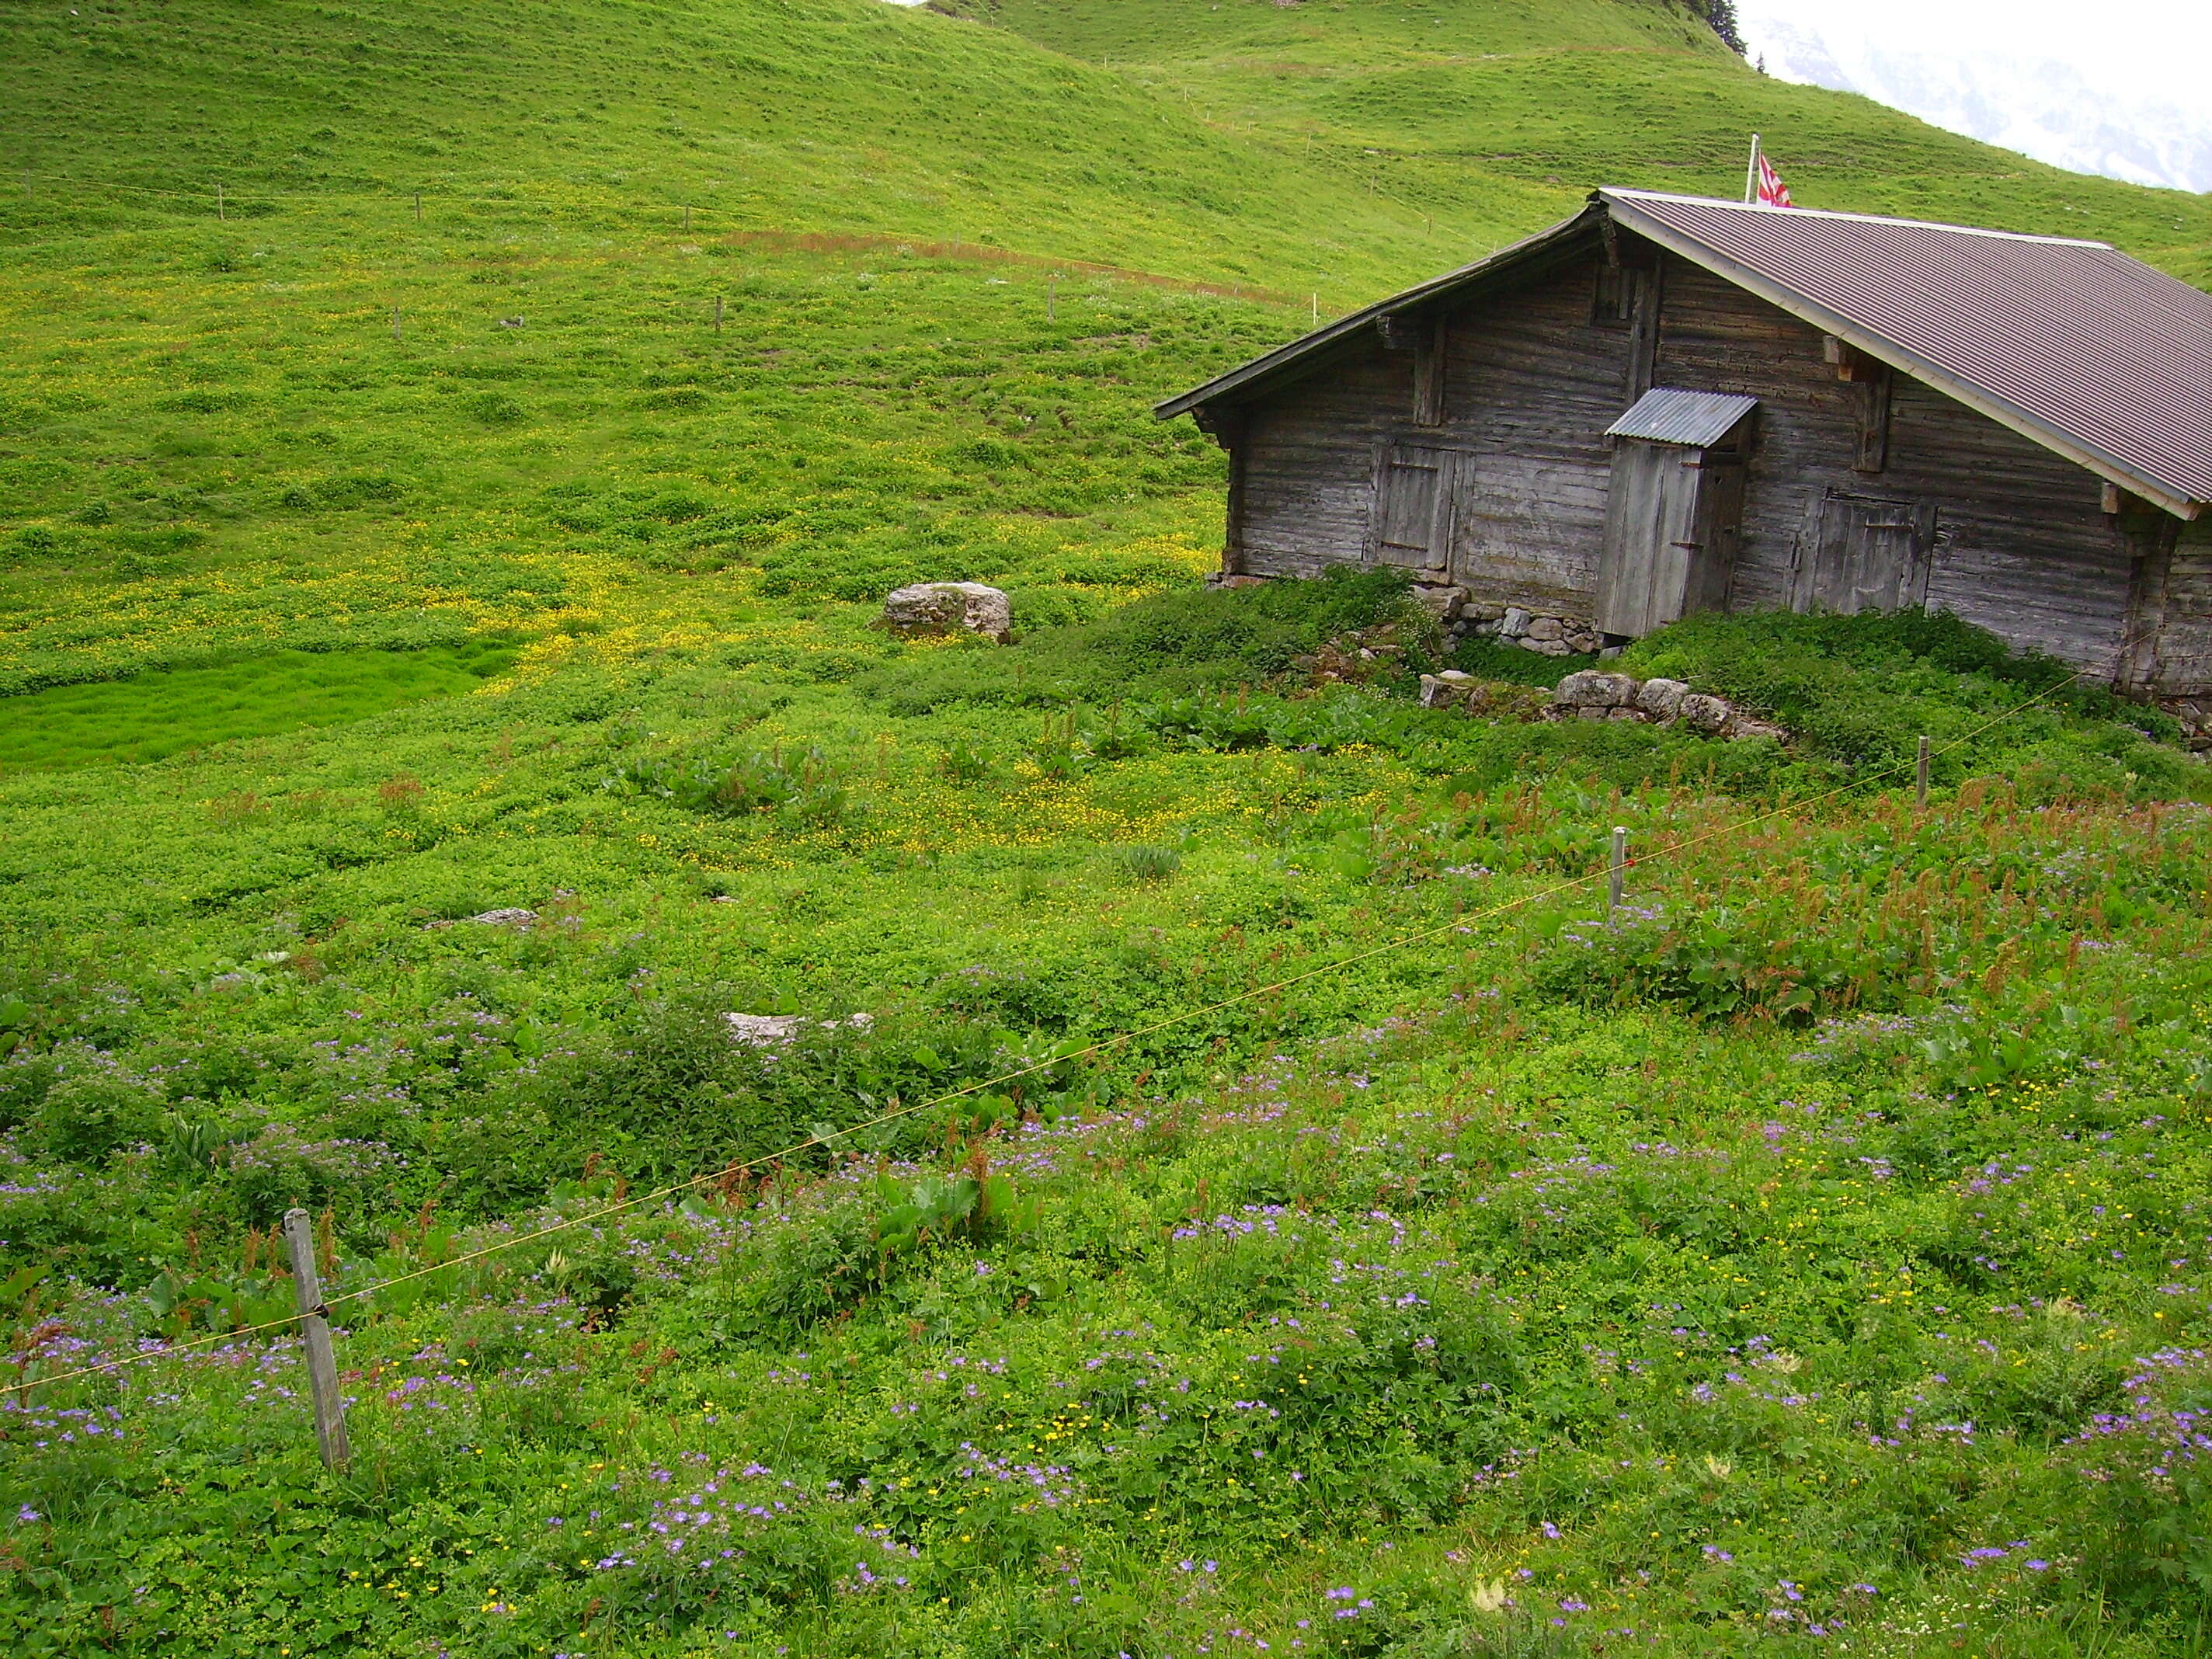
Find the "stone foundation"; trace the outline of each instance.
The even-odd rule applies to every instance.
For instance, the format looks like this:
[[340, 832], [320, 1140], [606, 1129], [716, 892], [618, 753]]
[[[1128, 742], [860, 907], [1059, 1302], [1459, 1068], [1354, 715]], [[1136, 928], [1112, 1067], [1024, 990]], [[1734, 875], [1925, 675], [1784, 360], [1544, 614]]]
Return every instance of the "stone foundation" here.
[[1413, 592], [1455, 639], [1488, 638], [1547, 656], [1617, 654], [1618, 647], [1611, 647], [1587, 617], [1534, 611], [1527, 607], [1474, 599], [1468, 589], [1455, 586], [1416, 586]]
[[1784, 728], [1738, 708], [1721, 697], [1694, 692], [1683, 682], [1663, 678], [1640, 681], [1626, 674], [1586, 669], [1566, 676], [1553, 690], [1502, 684], [1457, 671], [1421, 676], [1419, 702], [1424, 708], [1459, 710], [1472, 716], [1540, 720], [1610, 720], [1665, 725], [1679, 722], [1708, 735], [1732, 740], [1762, 737], [1786, 744], [1790, 736]]

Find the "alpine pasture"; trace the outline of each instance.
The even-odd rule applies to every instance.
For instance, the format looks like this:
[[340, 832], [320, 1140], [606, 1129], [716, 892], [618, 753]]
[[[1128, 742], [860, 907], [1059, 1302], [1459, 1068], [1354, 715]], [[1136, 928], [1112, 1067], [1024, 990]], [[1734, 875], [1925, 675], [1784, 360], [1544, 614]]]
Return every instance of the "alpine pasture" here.
[[[118, 0], [0, 15], [0, 1632], [23, 1655], [1715, 1655], [1811, 1644], [1863, 1655], [2160, 1656], [2203, 1650], [2212, 1543], [2201, 1431], [2212, 1127], [2212, 791], [2172, 722], [1939, 617], [1693, 619], [1624, 658], [1770, 714], [1789, 746], [1638, 726], [1474, 720], [1413, 702], [1444, 645], [1387, 574], [1219, 592], [1219, 453], [1148, 405], [1352, 305], [1539, 228], [1603, 181], [1734, 192], [1754, 125], [1804, 202], [2096, 234], [2201, 283], [2212, 240], [2205, 201], [2067, 175], [1744, 67], [1686, 12], [1644, 0], [976, 1], [918, 13], [863, 0], [553, 0], [528, 7]], [[354, 1454], [320, 1463], [294, 1334], [279, 1220], [313, 1212]], [[1015, 642], [897, 640], [870, 626], [889, 588], [933, 578], [992, 581], [1014, 597]], [[1459, 666], [1534, 686], [1577, 664], [1464, 645]], [[1610, 917], [1602, 873], [1613, 825], [1636, 855]], [[784, 1042], [735, 1041], [728, 1013], [793, 1018]]]

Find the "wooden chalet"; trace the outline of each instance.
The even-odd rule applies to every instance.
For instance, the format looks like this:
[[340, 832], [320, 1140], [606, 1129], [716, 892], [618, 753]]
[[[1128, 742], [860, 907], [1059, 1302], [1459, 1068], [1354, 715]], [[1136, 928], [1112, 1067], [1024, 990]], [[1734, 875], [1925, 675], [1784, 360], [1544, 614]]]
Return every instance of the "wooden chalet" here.
[[1191, 413], [1231, 457], [1225, 571], [1230, 576], [1306, 576], [1338, 563], [1401, 565], [1443, 606], [1552, 654], [1633, 638], [1694, 610], [1940, 608], [2148, 695], [2191, 696], [2212, 684], [2212, 297], [2097, 242], [1607, 188], [1573, 217], [1521, 244], [1370, 306], [1158, 406], [1162, 419]]

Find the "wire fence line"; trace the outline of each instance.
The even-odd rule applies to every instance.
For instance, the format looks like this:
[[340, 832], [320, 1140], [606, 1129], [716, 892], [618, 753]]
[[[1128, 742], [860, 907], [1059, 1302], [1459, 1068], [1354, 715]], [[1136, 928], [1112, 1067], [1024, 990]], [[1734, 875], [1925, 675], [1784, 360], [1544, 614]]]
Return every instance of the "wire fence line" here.
[[325, 1298], [315, 1306], [282, 1317], [133, 1354], [118, 1356], [39, 1378], [0, 1386], [0, 1398], [81, 1376], [116, 1372], [123, 1368], [291, 1327], [398, 1285], [504, 1253], [520, 1246], [706, 1187], [726, 1183], [751, 1170], [1006, 1084], [1275, 994], [1559, 896], [1613, 881], [1626, 866], [1661, 862], [1701, 846], [1743, 836], [1763, 823], [1812, 809], [1893, 775], [1919, 772], [1929, 757], [1954, 750], [2065, 690], [2094, 671], [2085, 667], [1940, 745], [1923, 745], [1915, 758], [1881, 767], [1850, 782], [1667, 844], [1647, 854], [1605, 865], [1429, 927], [1418, 929], [1296, 975], [1109, 1036], [1085, 1047], [896, 1108], [860, 1123], [630, 1196], [386, 1279]]

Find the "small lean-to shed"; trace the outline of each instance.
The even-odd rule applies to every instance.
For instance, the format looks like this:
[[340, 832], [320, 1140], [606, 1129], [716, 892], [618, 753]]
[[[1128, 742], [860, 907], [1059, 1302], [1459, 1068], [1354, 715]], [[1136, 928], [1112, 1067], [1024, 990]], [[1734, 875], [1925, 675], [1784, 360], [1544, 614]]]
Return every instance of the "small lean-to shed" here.
[[1595, 599], [1595, 627], [1610, 636], [1637, 637], [1692, 611], [1724, 608], [1741, 519], [1743, 471], [1757, 399], [1739, 394], [1655, 387], [1607, 429], [1615, 443]]
[[1621, 643], [1693, 611], [1943, 609], [2142, 693], [2189, 697], [2212, 687], [2212, 297], [2097, 242], [1607, 188], [1577, 216], [1524, 242], [1355, 313], [1158, 406], [1163, 419], [1191, 413], [1231, 455], [1226, 575], [1300, 577], [1340, 563], [1401, 566], [1456, 625], [1557, 656]]

